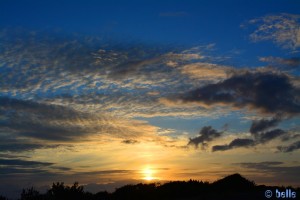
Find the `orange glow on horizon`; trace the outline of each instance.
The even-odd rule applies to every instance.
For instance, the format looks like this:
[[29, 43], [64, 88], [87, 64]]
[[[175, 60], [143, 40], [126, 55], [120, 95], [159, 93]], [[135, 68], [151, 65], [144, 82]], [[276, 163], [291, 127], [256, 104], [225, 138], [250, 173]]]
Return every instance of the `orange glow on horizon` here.
[[153, 181], [151, 180], [157, 179], [157, 178], [153, 176], [155, 172], [154, 170], [148, 167], [147, 167], [142, 171], [143, 177], [143, 179], [149, 181]]

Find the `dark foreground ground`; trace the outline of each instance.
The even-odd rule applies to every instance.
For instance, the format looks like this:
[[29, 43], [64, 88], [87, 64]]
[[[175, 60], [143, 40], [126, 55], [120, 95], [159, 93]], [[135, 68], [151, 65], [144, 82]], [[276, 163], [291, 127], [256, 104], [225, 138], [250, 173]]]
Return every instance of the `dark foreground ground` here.
[[[284, 199], [300, 199], [300, 188], [284, 187], [279, 187], [258, 186], [253, 182], [246, 179], [238, 174], [234, 174], [212, 183], [191, 180], [189, 181], [178, 181], [166, 183], [161, 185], [155, 183], [147, 184], [127, 185], [117, 189], [112, 194], [105, 191], [94, 194], [84, 191], [82, 186], [79, 186], [77, 182], [72, 186], [66, 186], [62, 183], [53, 183], [52, 188], [48, 190], [45, 194], [41, 194], [33, 188], [24, 189], [20, 197], [21, 200], [239, 200]], [[0, 200], [6, 200], [5, 197], [0, 196]], [[270, 195], [270, 190], [272, 194]]]

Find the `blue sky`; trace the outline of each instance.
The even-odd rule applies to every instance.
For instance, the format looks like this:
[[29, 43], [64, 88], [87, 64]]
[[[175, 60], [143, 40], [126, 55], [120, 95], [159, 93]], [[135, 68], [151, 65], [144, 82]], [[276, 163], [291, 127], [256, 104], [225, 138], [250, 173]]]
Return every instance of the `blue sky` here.
[[0, 194], [12, 195], [23, 187], [45, 188], [55, 181], [63, 181], [69, 184], [75, 181], [85, 185], [87, 189], [92, 187], [112, 189], [123, 184], [142, 181], [199, 179], [210, 181], [238, 172], [260, 184], [275, 184], [300, 186], [299, 140], [300, 86], [299, 78], [300, 54], [300, 3], [296, 1], [142, 1], [0, 1], [0, 169]]

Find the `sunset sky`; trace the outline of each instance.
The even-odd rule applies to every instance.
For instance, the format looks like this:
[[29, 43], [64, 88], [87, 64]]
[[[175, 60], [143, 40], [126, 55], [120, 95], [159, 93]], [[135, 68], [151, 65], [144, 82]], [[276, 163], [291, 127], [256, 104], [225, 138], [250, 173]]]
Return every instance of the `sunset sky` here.
[[129, 183], [193, 179], [213, 181], [233, 173], [239, 173], [258, 184], [300, 186], [300, 78], [300, 2], [296, 0], [260, 1], [108, 1], [17, 1], [1, 0], [0, 5], [0, 194], [16, 194], [24, 187], [46, 188], [54, 182], [61, 181], [70, 184], [77, 181], [91, 191], [108, 190]]

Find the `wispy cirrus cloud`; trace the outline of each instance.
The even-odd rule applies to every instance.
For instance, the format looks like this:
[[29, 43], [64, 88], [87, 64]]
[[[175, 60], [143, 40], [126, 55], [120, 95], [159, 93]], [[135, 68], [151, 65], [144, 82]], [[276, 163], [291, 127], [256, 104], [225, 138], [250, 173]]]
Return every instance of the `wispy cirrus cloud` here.
[[253, 33], [251, 33], [250, 38], [254, 41], [258, 42], [256, 41], [270, 40], [283, 48], [291, 49], [293, 50], [297, 49], [300, 45], [300, 25], [299, 21], [300, 19], [300, 15], [283, 13], [279, 15], [269, 15], [259, 18], [253, 19], [248, 22], [249, 24], [257, 26], [257, 27]]
[[52, 163], [45, 162], [31, 161], [17, 159], [0, 159], [0, 165], [4, 165], [17, 166], [26, 166], [33, 167], [50, 166], [54, 164]]
[[232, 70], [233, 69], [227, 66], [223, 66], [215, 64], [202, 62], [195, 62], [197, 63], [188, 64], [183, 66], [180, 73], [185, 74], [194, 79], [200, 80], [211, 81], [218, 81], [226, 78]]
[[[3, 53], [0, 57], [1, 63], [1, 85], [0, 89], [3, 95], [10, 96], [17, 96], [22, 99], [34, 99], [48, 104], [67, 105], [77, 110], [93, 112], [109, 112], [115, 115], [133, 117], [172, 116], [177, 115], [188, 116], [205, 114], [204, 110], [200, 110], [182, 108], [170, 109], [160, 103], [159, 98], [167, 96], [174, 91], [167, 89], [171, 87], [177, 91], [183, 91], [205, 82], [223, 78], [227, 70], [220, 66], [210, 63], [206, 60], [205, 51], [209, 51], [214, 45], [201, 46], [189, 49], [174, 50], [168, 47], [162, 48], [131, 44], [124, 46], [106, 42], [94, 37], [78, 37], [74, 36], [66, 37], [52, 33], [31, 33], [24, 30], [17, 31], [7, 31], [0, 36], [4, 41], [2, 47]], [[199, 78], [201, 74], [210, 72], [210, 75]], [[18, 43], [14, 42], [14, 38], [19, 38]], [[154, 92], [159, 95], [150, 95]], [[129, 107], [132, 112], [127, 112]]]
[[298, 57], [285, 58], [275, 57], [270, 56], [268, 57], [260, 57], [259, 60], [263, 62], [269, 63], [271, 65], [276, 67], [280, 67], [282, 70], [293, 69], [298, 68], [300, 65], [300, 58]]
[[[0, 108], [2, 120], [0, 124], [1, 132], [6, 134], [6, 142], [18, 142], [17, 146], [12, 146], [6, 150], [11, 150], [18, 149], [18, 145], [20, 150], [32, 149], [45, 146], [43, 141], [78, 142], [88, 140], [89, 136], [102, 135], [109, 135], [113, 137], [131, 139], [129, 138], [155, 137], [156, 131], [155, 127], [147, 124], [146, 122], [134, 120], [128, 120], [120, 118], [114, 118], [108, 114], [96, 115], [85, 112], [77, 111], [71, 108], [59, 105], [52, 105], [26, 100], [21, 100], [5, 97], [1, 97], [0, 100], [1, 104]], [[26, 142], [25, 138], [29, 138], [38, 140], [36, 144]], [[5, 142], [0, 147], [5, 151]], [[10, 137], [17, 138], [11, 141]], [[17, 140], [22, 137], [24, 139]]]

